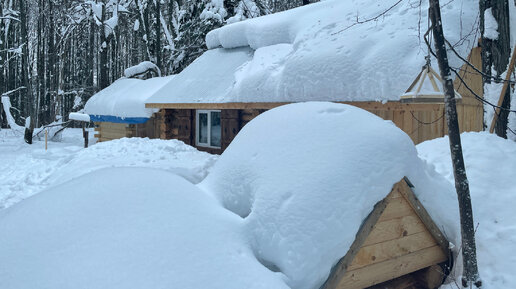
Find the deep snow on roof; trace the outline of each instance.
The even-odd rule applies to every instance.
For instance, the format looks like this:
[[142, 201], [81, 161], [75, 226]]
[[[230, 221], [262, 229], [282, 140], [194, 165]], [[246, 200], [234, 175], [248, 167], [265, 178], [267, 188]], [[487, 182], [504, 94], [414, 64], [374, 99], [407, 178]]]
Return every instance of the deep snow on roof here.
[[145, 108], [145, 101], [155, 92], [175, 77], [173, 74], [172, 76], [151, 78], [146, 80], [127, 78], [120, 78], [106, 88], [93, 95], [87, 102], [84, 109], [84, 113], [91, 115], [110, 116], [125, 118], [148, 118], [157, 110]]
[[[171, 94], [162, 93], [149, 99], [148, 103], [183, 103], [250, 102], [290, 102], [316, 100], [335, 101], [377, 101], [398, 100], [415, 78], [424, 64], [427, 51], [423, 36], [427, 29], [428, 4], [424, 2], [420, 8], [417, 1], [403, 1], [377, 19], [358, 24], [356, 20], [363, 21], [373, 18], [390, 8], [396, 1], [356, 0], [341, 1], [329, 0], [282, 12], [228, 25], [212, 31], [206, 36], [209, 51], [182, 73], [184, 79], [204, 80], [187, 85]], [[445, 36], [463, 56], [467, 56], [470, 50], [476, 43], [478, 15], [478, 2], [471, 0], [446, 2], [441, 9]], [[237, 67], [226, 67], [224, 63], [234, 57], [241, 61], [241, 49], [250, 48], [255, 52], [248, 61]], [[449, 59], [452, 66], [461, 67], [461, 61], [449, 53]], [[224, 83], [224, 87], [217, 81], [221, 74], [234, 81]], [[180, 85], [179, 80], [173, 80], [173, 86]], [[197, 92], [202, 90], [202, 94], [192, 93], [192, 88]], [[433, 66], [437, 71], [437, 65], [434, 60]], [[224, 57], [217, 56], [224, 53]]]
[[225, 102], [225, 100], [230, 99], [229, 95], [230, 91], [236, 80], [233, 72], [238, 70], [243, 64], [248, 62], [252, 57], [252, 50], [248, 48], [239, 48], [231, 50], [219, 49], [209, 50], [197, 59], [180, 73], [171, 81], [156, 92], [146, 103], [166, 103], [170, 102], [179, 103], [205, 103], [208, 99], [212, 102]]

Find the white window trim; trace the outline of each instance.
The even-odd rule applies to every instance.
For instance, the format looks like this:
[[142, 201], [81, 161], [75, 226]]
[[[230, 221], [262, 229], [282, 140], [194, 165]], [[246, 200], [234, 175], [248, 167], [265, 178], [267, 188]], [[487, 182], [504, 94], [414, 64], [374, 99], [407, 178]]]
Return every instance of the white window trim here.
[[[221, 146], [212, 146], [210, 145], [211, 135], [211, 112], [217, 112], [221, 113], [221, 110], [196, 110], [195, 137], [195, 142], [196, 146], [211, 148], [217, 149], [221, 149]], [[207, 114], [208, 123], [207, 138], [208, 143], [200, 143], [199, 140], [199, 126], [200, 128], [199, 116], [202, 112]], [[222, 131], [222, 126], [221, 129]]]

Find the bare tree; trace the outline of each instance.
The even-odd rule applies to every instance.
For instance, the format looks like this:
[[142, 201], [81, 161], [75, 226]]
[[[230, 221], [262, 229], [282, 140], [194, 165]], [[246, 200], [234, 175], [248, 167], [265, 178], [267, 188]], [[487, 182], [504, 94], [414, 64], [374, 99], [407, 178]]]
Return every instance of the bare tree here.
[[482, 287], [478, 269], [476, 255], [475, 233], [473, 219], [473, 215], [469, 185], [463, 158], [459, 126], [458, 121], [454, 88], [449, 66], [444, 35], [442, 27], [440, 8], [439, 0], [430, 0], [429, 13], [432, 23], [432, 28], [435, 45], [436, 54], [443, 82], [443, 86], [445, 94], [445, 109], [449, 135], [449, 141], [455, 180], [455, 187], [457, 192], [459, 205], [461, 229], [463, 266], [464, 270], [462, 280], [463, 287], [470, 288], [474, 285], [478, 288]]

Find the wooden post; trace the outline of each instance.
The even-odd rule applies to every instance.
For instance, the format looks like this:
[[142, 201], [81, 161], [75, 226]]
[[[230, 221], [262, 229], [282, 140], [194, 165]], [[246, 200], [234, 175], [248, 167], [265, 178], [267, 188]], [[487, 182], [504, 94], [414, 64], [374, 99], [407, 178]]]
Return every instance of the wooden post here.
[[49, 130], [45, 129], [45, 149], [46, 151], [48, 147], [47, 143], [48, 137], [48, 131]]
[[439, 66], [445, 94], [445, 109], [449, 135], [449, 142], [453, 167], [454, 169], [455, 187], [457, 192], [458, 198], [460, 216], [462, 244], [463, 272], [462, 283], [463, 287], [472, 288], [473, 284], [479, 289], [482, 284], [478, 271], [476, 254], [475, 233], [471, 200], [469, 189], [469, 185], [463, 158], [454, 89], [453, 83], [448, 62], [446, 47], [441, 17], [439, 0], [430, 0], [429, 13], [432, 23], [432, 28], [435, 45], [436, 55]]
[[507, 89], [509, 85], [509, 83], [510, 77], [513, 71], [516, 59], [516, 45], [513, 50], [513, 52], [508, 69], [506, 74], [505, 81], [503, 85], [502, 89], [497, 106], [498, 106], [495, 110], [495, 112], [491, 123], [489, 132], [492, 133], [494, 132], [496, 122], [500, 113], [500, 108], [502, 105], [504, 101]]
[[87, 148], [88, 146], [89, 131], [85, 129], [85, 124], [83, 121], [82, 127], [84, 142], [84, 148]]

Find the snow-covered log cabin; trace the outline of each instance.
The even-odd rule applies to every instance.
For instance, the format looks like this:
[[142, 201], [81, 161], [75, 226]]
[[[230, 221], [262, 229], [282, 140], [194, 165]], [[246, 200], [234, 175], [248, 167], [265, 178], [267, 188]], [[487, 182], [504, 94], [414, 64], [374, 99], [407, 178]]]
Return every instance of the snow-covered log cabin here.
[[96, 132], [95, 136], [99, 142], [126, 137], [140, 137], [159, 138], [159, 128], [160, 122], [154, 114], [158, 110], [145, 108], [145, 101], [156, 91], [172, 80], [174, 76], [157, 77], [144, 80], [133, 78], [120, 78], [106, 88], [93, 95], [87, 102], [84, 109], [84, 113], [89, 115], [91, 121], [95, 123], [96, 127]]
[[[146, 108], [158, 109], [161, 121], [159, 136], [164, 139], [175, 138], [212, 153], [222, 153], [246, 123], [264, 111], [287, 103], [310, 101], [328, 101], [346, 103], [365, 109], [387, 120], [391, 120], [409, 135], [415, 143], [446, 135], [442, 84], [428, 71], [432, 66], [438, 71], [435, 59], [426, 65], [428, 51], [423, 38], [426, 28], [419, 19], [427, 19], [427, 7], [414, 7], [409, 3], [401, 2], [378, 20], [357, 24], [357, 11], [360, 19], [368, 19], [386, 10], [391, 4], [369, 0], [369, 5], [363, 1], [326, 1], [225, 26], [207, 34], [207, 44], [210, 49], [147, 100]], [[481, 70], [480, 51], [474, 34], [465, 35], [464, 31], [474, 29], [478, 6], [473, 0], [467, 0], [463, 5], [470, 5], [469, 9], [459, 9], [451, 2], [443, 12], [445, 35], [459, 53]], [[479, 131], [483, 129], [483, 110], [481, 102], [457, 79], [456, 90], [462, 97], [457, 102], [461, 131]], [[458, 69], [467, 86], [477, 95], [482, 96], [482, 78], [449, 51], [450, 66]]]

